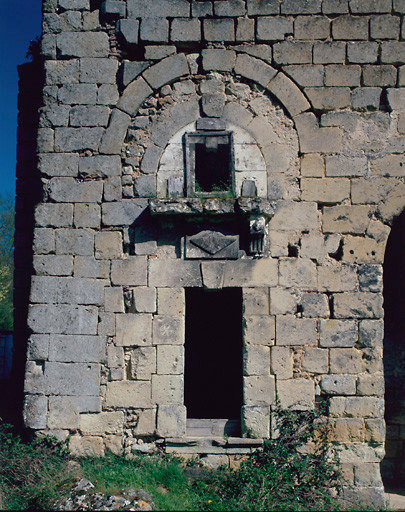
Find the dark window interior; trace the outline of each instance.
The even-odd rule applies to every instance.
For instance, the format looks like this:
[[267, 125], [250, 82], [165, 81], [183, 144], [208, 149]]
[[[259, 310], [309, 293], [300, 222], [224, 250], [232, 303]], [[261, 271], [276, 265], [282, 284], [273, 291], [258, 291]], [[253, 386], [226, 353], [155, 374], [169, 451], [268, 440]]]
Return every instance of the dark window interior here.
[[185, 368], [185, 402], [188, 418], [205, 419], [239, 419], [242, 402], [242, 294], [240, 288], [232, 288], [210, 291], [198, 288], [188, 288], [186, 292], [186, 331]]
[[199, 142], [195, 146], [195, 169], [196, 191], [208, 192], [229, 190], [231, 187], [231, 157], [229, 144], [218, 144], [213, 136], [211, 139], [207, 138], [205, 144]]

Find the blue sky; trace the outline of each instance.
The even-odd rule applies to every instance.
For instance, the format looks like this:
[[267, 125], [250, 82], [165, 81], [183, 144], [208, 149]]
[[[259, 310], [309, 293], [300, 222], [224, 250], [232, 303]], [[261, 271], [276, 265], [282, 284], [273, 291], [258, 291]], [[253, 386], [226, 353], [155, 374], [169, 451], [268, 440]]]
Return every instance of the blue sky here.
[[2, 157], [0, 172], [0, 194], [14, 194], [15, 186], [16, 144], [18, 82], [17, 65], [26, 62], [26, 54], [30, 41], [41, 34], [41, 0], [0, 0], [1, 11], [0, 22], [0, 100], [1, 106], [0, 129], [0, 153]]

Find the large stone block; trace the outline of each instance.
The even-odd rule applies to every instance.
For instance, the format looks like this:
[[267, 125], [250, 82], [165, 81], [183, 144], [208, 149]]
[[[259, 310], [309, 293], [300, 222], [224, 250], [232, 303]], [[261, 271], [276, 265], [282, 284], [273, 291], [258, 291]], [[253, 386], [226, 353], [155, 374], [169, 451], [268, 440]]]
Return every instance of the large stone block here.
[[81, 105], [75, 106], [70, 110], [70, 125], [74, 127], [83, 127], [100, 126], [105, 127], [107, 126], [110, 114], [110, 110], [108, 107], [104, 106], [97, 105], [93, 106], [88, 106]]
[[116, 316], [116, 344], [119, 346], [147, 346], [152, 344], [152, 314], [122, 314]]
[[185, 293], [183, 288], [158, 288], [158, 315], [179, 315], [183, 316], [185, 313]]
[[278, 14], [280, 11], [280, 3], [276, 0], [267, 0], [258, 2], [257, 0], [248, 0], [247, 4], [248, 16], [257, 15], [261, 16], [265, 15]]
[[73, 456], [94, 457], [103, 457], [105, 453], [104, 450], [104, 446], [103, 437], [99, 436], [86, 436], [82, 437], [78, 435], [73, 435], [69, 440], [69, 451]]
[[49, 348], [49, 361], [62, 362], [73, 362], [83, 363], [87, 362], [96, 363], [104, 362], [106, 357], [106, 343], [104, 338], [97, 336], [93, 336], [53, 335], [50, 341]]
[[199, 41], [201, 38], [201, 27], [199, 19], [176, 18], [172, 21], [171, 30], [171, 41]]
[[270, 438], [270, 411], [269, 407], [251, 406], [242, 406], [242, 431], [250, 437], [259, 438]]
[[368, 65], [363, 68], [363, 86], [382, 87], [396, 86], [397, 75], [397, 71], [395, 67], [391, 65]]
[[157, 417], [157, 434], [163, 437], [183, 437], [186, 433], [186, 407], [182, 405], [159, 405]]
[[52, 255], [34, 255], [33, 260], [33, 265], [36, 275], [41, 276], [71, 276], [73, 272], [73, 256], [64, 255], [60, 256]]
[[[118, 68], [118, 60], [110, 58], [106, 59], [96, 58], [98, 59], [85, 57], [80, 60], [80, 81], [84, 83], [111, 84], [116, 84], [116, 76]], [[71, 62], [69, 61], [61, 61], [64, 62]]]
[[144, 381], [139, 382], [131, 381], [116, 381], [114, 382], [108, 382], [106, 389], [106, 405], [110, 407], [139, 408], [150, 408], [152, 404], [151, 401], [151, 383]]
[[110, 273], [110, 261], [97, 260], [93, 257], [87, 256], [76, 256], [74, 259], [74, 276], [77, 277], [93, 278], [98, 279], [109, 279]]
[[328, 110], [335, 110], [345, 108], [350, 106], [350, 89], [347, 87], [335, 87], [331, 88], [319, 87], [309, 87], [304, 90], [312, 105], [315, 109], [327, 111]]
[[128, 16], [129, 18], [148, 17], [188, 17], [190, 14], [190, 3], [186, 0], [161, 0], [157, 3], [153, 2], [146, 2], [143, 0], [127, 0]]
[[356, 380], [355, 376], [343, 375], [325, 375], [321, 377], [321, 381], [320, 386], [323, 393], [329, 395], [356, 395]]
[[327, 349], [313, 348], [305, 348], [303, 354], [301, 362], [303, 370], [309, 372], [316, 374], [321, 374], [328, 373], [329, 369], [329, 352]]
[[366, 205], [360, 205], [348, 206], [338, 205], [340, 206], [326, 207], [323, 210], [323, 231], [327, 233], [338, 232], [336, 233], [341, 233], [364, 234], [370, 221], [369, 216], [371, 212], [370, 207]]
[[104, 290], [105, 281], [93, 280], [81, 278], [58, 277], [48, 276], [33, 276], [32, 280], [30, 300], [34, 303], [48, 303], [71, 304], [99, 305], [103, 304]]
[[26, 395], [24, 402], [24, 406], [23, 415], [25, 425], [29, 428], [34, 429], [42, 429], [46, 428], [47, 423], [48, 403], [48, 398], [43, 396], [31, 395]]
[[139, 347], [131, 352], [131, 374], [133, 379], [140, 380], [150, 380], [152, 374], [156, 373], [156, 347]]
[[206, 49], [202, 51], [202, 62], [204, 70], [209, 71], [232, 71], [234, 67], [236, 60], [236, 52], [231, 50], [215, 49]]
[[369, 348], [380, 347], [382, 346], [384, 333], [384, 325], [383, 320], [363, 320], [359, 322], [359, 342], [360, 346]]
[[243, 303], [244, 313], [247, 315], [269, 315], [269, 290], [266, 288], [243, 288]]
[[161, 345], [157, 347], [157, 373], [163, 375], [182, 375], [184, 372], [184, 347], [177, 345]]
[[120, 411], [114, 412], [101, 412], [97, 414], [81, 414], [79, 421], [79, 428], [82, 434], [87, 435], [123, 434], [124, 412]]
[[358, 337], [357, 322], [352, 320], [339, 320], [332, 319], [328, 320], [321, 320], [320, 325], [320, 347], [354, 347], [357, 341]]
[[269, 224], [271, 230], [294, 230], [298, 231], [306, 229], [315, 229], [318, 225], [317, 204], [314, 202], [303, 202], [283, 201], [277, 210], [274, 216], [271, 220]]
[[305, 293], [302, 297], [301, 305], [302, 307], [302, 313], [303, 317], [321, 317], [326, 318], [330, 316], [330, 309], [327, 295], [318, 293]]
[[124, 260], [116, 260], [112, 261], [111, 276], [112, 285], [137, 286], [145, 286], [147, 283], [147, 260], [145, 256], [131, 256]]
[[354, 348], [331, 348], [330, 351], [330, 372], [334, 374], [356, 374], [364, 371], [366, 363], [362, 356], [363, 356], [363, 352], [359, 350]]
[[384, 377], [381, 375], [360, 375], [357, 380], [357, 395], [366, 395], [370, 396], [375, 395], [384, 396]]
[[354, 291], [358, 289], [358, 282], [356, 269], [353, 265], [345, 263], [335, 263], [330, 265], [323, 265], [318, 267], [318, 282], [320, 291], [332, 291], [339, 292]]
[[297, 287], [303, 290], [315, 290], [317, 287], [317, 270], [316, 265], [312, 260], [303, 258], [299, 259], [284, 259], [280, 260], [279, 269], [279, 277], [280, 285], [288, 287]]
[[346, 48], [346, 44], [342, 42], [323, 42], [321, 43], [315, 43], [313, 50], [313, 58], [314, 64], [345, 63]]
[[100, 207], [97, 203], [76, 203], [74, 206], [74, 226], [77, 228], [91, 228], [100, 229], [101, 216]]
[[293, 354], [292, 349], [286, 347], [282, 347], [276, 346], [271, 348], [271, 373], [275, 375], [278, 380], [287, 379], [293, 379]]
[[307, 42], [288, 41], [284, 41], [274, 44], [273, 51], [274, 61], [278, 64], [284, 65], [289, 64], [308, 64], [312, 63], [312, 44]]
[[55, 177], [50, 180], [48, 184], [48, 190], [51, 199], [58, 202], [70, 202], [74, 203], [81, 202], [86, 203], [97, 202], [101, 202], [102, 192], [103, 186], [102, 182], [77, 182], [74, 178], [64, 177]]
[[235, 41], [235, 34], [234, 19], [223, 19], [207, 19], [203, 20], [203, 33], [205, 41], [216, 42], [230, 42]]
[[149, 260], [149, 286], [162, 287], [198, 287], [202, 286], [201, 274], [199, 261], [191, 261], [176, 259], [178, 260]]
[[152, 375], [152, 402], [161, 405], [169, 405], [173, 404], [178, 405], [182, 405], [184, 401], [184, 379], [183, 375]]
[[266, 315], [258, 315], [254, 316], [245, 316], [244, 341], [245, 343], [249, 344], [274, 345], [275, 329], [275, 317]]
[[47, 362], [43, 366], [33, 363], [32, 370], [30, 365], [27, 369], [25, 387], [25, 391], [31, 393], [49, 394], [71, 396], [99, 396], [100, 392], [100, 365], [88, 363], [69, 363]]
[[264, 346], [261, 344], [253, 345], [249, 344], [244, 347], [243, 360], [243, 367], [244, 375], [248, 376], [259, 375], [269, 375], [270, 371], [270, 347]]
[[51, 204], [44, 203], [37, 205], [35, 211], [35, 216], [36, 224], [41, 227], [71, 227], [73, 220], [73, 205], [69, 204]]
[[61, 56], [66, 57], [108, 57], [109, 51], [109, 39], [107, 33], [103, 32], [88, 32], [84, 33], [66, 32], [57, 35], [57, 48], [60, 52]]
[[257, 39], [260, 41], [271, 41], [284, 40], [287, 34], [293, 34], [293, 18], [289, 17], [275, 17], [270, 17], [259, 18], [257, 21]]
[[236, 59], [235, 69], [235, 73], [254, 81], [265, 87], [269, 84], [270, 81], [274, 78], [277, 73], [277, 71], [273, 68], [259, 59], [257, 59], [246, 54], [239, 54]]
[[315, 385], [312, 380], [298, 379], [293, 379], [289, 380], [277, 380], [277, 399], [282, 409], [290, 408], [294, 410], [303, 410], [314, 409], [315, 403]]
[[59, 177], [69, 176], [74, 177], [78, 175], [78, 171], [79, 155], [75, 153], [60, 153], [54, 154], [52, 153], [38, 154], [38, 168], [44, 175], [52, 177]]
[[143, 213], [147, 206], [147, 199], [125, 199], [121, 201], [112, 203], [104, 203], [102, 206], [102, 221], [105, 226], [128, 226], [134, 223], [137, 218]]
[[227, 262], [225, 266], [223, 287], [260, 287], [277, 285], [278, 281], [277, 263], [277, 259], [267, 258], [269, 259], [247, 260], [239, 260], [232, 262]]
[[346, 293], [334, 295], [334, 309], [336, 318], [366, 318], [375, 319], [382, 318], [383, 314], [382, 303], [382, 297], [380, 294], [365, 292], [360, 292], [358, 293]]
[[49, 409], [47, 427], [51, 429], [77, 429], [79, 426], [79, 408], [76, 397], [56, 396], [51, 396], [49, 399]]
[[34, 333], [64, 334], [72, 334], [97, 335], [98, 309], [93, 306], [52, 305], [42, 305], [31, 305], [29, 309], [28, 318], [28, 324]]
[[317, 339], [316, 320], [312, 319], [303, 319], [292, 316], [277, 316], [276, 321], [276, 345], [281, 346], [289, 346], [312, 345], [317, 344]]
[[[121, 150], [130, 121], [130, 116], [121, 110], [115, 108], [112, 112], [107, 130], [103, 130], [101, 139], [97, 147], [101, 154], [113, 155], [115, 154], [120, 155]], [[131, 92], [132, 83], [126, 90], [124, 94], [121, 97], [119, 107], [126, 111], [126, 106], [125, 101], [127, 96], [125, 96]]]
[[105, 231], [100, 233], [96, 233], [95, 238], [95, 255], [96, 259], [116, 259], [121, 257], [123, 252], [123, 244], [122, 237], [121, 233], [116, 231], [108, 232]]
[[184, 344], [185, 329], [184, 318], [180, 316], [176, 316], [156, 315], [153, 320], [153, 345], [180, 345]]
[[260, 375], [258, 376], [245, 376], [243, 379], [243, 388], [244, 404], [247, 406], [267, 406], [272, 405], [275, 401], [275, 377], [271, 375]]
[[268, 84], [267, 89], [271, 91], [287, 109], [291, 116], [297, 115], [309, 109], [310, 105], [306, 98], [294, 82], [293, 82], [283, 74], [281, 72]]

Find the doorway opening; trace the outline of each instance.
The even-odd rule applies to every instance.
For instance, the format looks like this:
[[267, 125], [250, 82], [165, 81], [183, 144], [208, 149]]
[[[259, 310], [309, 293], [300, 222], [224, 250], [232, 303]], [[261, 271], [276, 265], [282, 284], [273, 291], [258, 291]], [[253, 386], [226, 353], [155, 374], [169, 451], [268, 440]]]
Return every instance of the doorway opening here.
[[404, 488], [405, 472], [405, 331], [405, 210], [394, 221], [385, 252], [383, 281], [384, 289], [384, 308], [385, 312], [384, 333], [384, 364], [385, 386], [385, 416], [387, 432], [386, 437], [386, 455], [381, 465], [381, 469], [384, 485], [390, 489]]
[[223, 419], [239, 421], [243, 399], [242, 390], [242, 290], [238, 288], [228, 288], [220, 290], [208, 290], [197, 288], [187, 288], [186, 293], [185, 395], [185, 403], [187, 410], [187, 417], [195, 419]]

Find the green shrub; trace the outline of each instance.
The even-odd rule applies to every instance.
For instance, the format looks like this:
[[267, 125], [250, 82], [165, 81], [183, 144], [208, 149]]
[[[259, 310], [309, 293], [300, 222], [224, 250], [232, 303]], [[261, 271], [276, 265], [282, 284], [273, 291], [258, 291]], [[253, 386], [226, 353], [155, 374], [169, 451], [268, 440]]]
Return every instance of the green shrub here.
[[0, 508], [8, 510], [42, 509], [51, 507], [61, 490], [71, 485], [73, 478], [69, 472], [67, 466], [68, 457], [66, 451], [62, 445], [52, 438], [45, 437], [32, 442], [25, 442], [13, 431], [13, 427], [9, 425], [0, 425], [0, 486], [3, 503], [0, 504]]
[[318, 421], [319, 414], [312, 411], [278, 411], [279, 437], [275, 440], [269, 440], [264, 443], [263, 450], [257, 452], [250, 458], [242, 463], [239, 469], [233, 471], [225, 469], [212, 474], [204, 483], [198, 483], [200, 497], [199, 508], [205, 510], [329, 510], [339, 506], [332, 497], [331, 488], [339, 488], [340, 474], [336, 461], [330, 459], [327, 440], [328, 432], [325, 425]]

